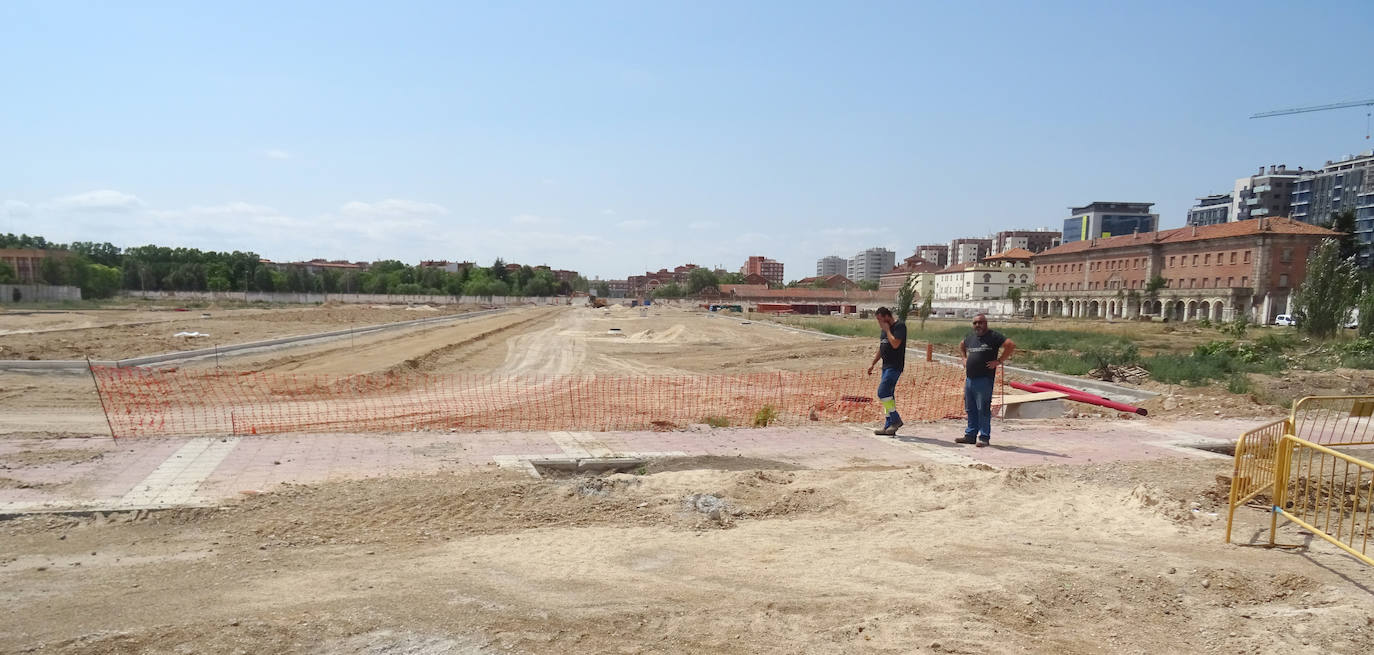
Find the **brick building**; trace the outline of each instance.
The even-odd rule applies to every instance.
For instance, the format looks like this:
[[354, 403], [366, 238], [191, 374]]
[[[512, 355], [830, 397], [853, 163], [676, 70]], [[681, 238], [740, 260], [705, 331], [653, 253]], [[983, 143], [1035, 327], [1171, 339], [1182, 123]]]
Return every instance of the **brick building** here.
[[[913, 281], [914, 290], [923, 298], [922, 283], [928, 281], [933, 285], [933, 274], [939, 271], [941, 267], [916, 255], [914, 255], [905, 259], [902, 264], [896, 266], [881, 276], [879, 283], [879, 289], [897, 291], [915, 273], [919, 278]], [[931, 276], [920, 277], [925, 273], [932, 274]], [[930, 293], [927, 289], [924, 293]]]
[[14, 271], [18, 282], [24, 284], [42, 283], [41, 268], [43, 260], [50, 256], [65, 256], [65, 251], [52, 251], [40, 249], [0, 249], [0, 260], [9, 265]]
[[752, 274], [761, 276], [773, 284], [782, 284], [784, 277], [784, 267], [783, 263], [761, 256], [750, 256], [741, 268], [740, 273], [747, 276]]
[[[1204, 318], [1226, 322], [1241, 314], [1253, 322], [1270, 323], [1276, 315], [1289, 312], [1292, 292], [1304, 281], [1309, 252], [1324, 238], [1336, 236], [1336, 232], [1286, 218], [1262, 218], [1255, 220], [1181, 228], [1072, 242], [1033, 256], [1036, 290], [1026, 295], [1035, 314], [1043, 316], [1135, 318], [1139, 316], [1164, 316], [1174, 320], [1194, 320]], [[1153, 277], [1161, 276], [1167, 285], [1151, 294], [1146, 288]]]

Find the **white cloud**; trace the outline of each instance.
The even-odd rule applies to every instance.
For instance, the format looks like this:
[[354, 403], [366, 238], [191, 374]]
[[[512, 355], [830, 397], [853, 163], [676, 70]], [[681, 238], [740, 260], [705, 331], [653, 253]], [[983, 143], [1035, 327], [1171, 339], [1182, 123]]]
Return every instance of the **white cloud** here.
[[654, 224], [653, 221], [642, 219], [631, 219], [621, 221], [615, 224], [617, 227], [628, 230], [639, 230], [650, 226]]
[[616, 214], [616, 211], [608, 208], [609, 209], [604, 209], [600, 212], [604, 215], [612, 216]]
[[716, 229], [720, 227], [719, 223], [715, 221], [711, 221], [696, 221], [689, 224], [688, 227], [694, 230], [707, 230]]
[[367, 202], [355, 201], [344, 204], [340, 209], [340, 213], [350, 218], [376, 218], [436, 216], [447, 214], [448, 210], [442, 206], [434, 203], [400, 199], [386, 199], [375, 202]]
[[263, 155], [269, 159], [278, 160], [286, 160], [291, 158], [291, 154], [285, 150], [275, 149], [269, 149], [263, 152]]
[[97, 212], [128, 212], [133, 211], [143, 206], [142, 201], [136, 196], [113, 190], [97, 190], [84, 193], [68, 196], [53, 199], [49, 204], [56, 209], [70, 211]]

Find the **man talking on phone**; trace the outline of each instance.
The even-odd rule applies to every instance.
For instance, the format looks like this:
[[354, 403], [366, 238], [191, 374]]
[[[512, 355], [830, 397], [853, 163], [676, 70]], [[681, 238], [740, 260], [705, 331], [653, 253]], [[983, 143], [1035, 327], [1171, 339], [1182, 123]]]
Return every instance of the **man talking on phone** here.
[[886, 307], [879, 307], [874, 314], [880, 327], [882, 335], [878, 351], [868, 369], [868, 374], [872, 375], [874, 367], [881, 359], [882, 364], [880, 380], [877, 391], [879, 401], [885, 413], [884, 427], [875, 431], [876, 435], [894, 436], [903, 423], [896, 409], [895, 398], [895, 386], [904, 369], [907, 332], [904, 322], [896, 320], [891, 310]]

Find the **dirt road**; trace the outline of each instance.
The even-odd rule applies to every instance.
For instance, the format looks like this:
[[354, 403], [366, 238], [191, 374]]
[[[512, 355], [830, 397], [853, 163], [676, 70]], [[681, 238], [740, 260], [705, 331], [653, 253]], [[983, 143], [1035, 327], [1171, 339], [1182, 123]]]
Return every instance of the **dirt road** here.
[[[1361, 566], [1325, 551], [1303, 554], [1222, 545], [1216, 520], [1198, 520], [1218, 507], [1215, 475], [1225, 463], [1174, 461], [1080, 469], [1020, 469], [1001, 472], [936, 465], [889, 471], [701, 470], [542, 481], [502, 474], [447, 475], [334, 483], [249, 497], [225, 510], [188, 510], [104, 517], [33, 517], [0, 524], [1, 651], [45, 653], [253, 653], [960, 652], [964, 653], [1365, 652], [1374, 639], [1374, 611]], [[1246, 535], [1264, 523], [1262, 512], [1242, 517]]]

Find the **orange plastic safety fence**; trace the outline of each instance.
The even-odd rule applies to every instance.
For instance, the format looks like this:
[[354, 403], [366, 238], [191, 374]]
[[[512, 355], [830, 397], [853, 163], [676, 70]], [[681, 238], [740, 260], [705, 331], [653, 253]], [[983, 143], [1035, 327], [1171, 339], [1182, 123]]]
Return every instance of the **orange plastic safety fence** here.
[[[773, 409], [773, 423], [798, 425], [810, 422], [880, 421], [883, 415], [874, 395], [879, 378], [864, 371], [778, 372], [727, 375], [574, 376], [520, 378], [479, 375], [380, 374], [347, 376], [125, 368], [94, 368], [94, 375], [116, 437], [170, 435], [244, 435], [298, 432], [386, 432], [433, 429], [529, 431], [534, 430], [610, 430], [671, 429], [710, 420], [736, 426], [753, 426], [766, 406]], [[909, 361], [895, 393], [899, 411], [906, 422], [963, 417], [963, 369], [957, 365]]]

